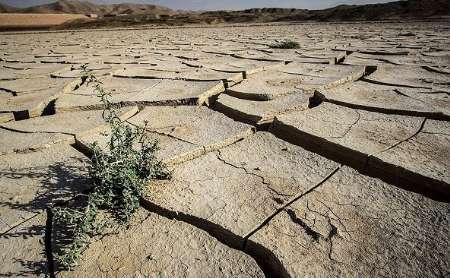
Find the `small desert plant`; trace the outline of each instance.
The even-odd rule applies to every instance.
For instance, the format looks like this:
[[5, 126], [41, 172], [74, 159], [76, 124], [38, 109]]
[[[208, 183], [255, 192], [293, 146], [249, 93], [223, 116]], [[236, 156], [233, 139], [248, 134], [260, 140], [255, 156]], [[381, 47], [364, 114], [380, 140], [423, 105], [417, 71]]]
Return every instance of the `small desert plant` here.
[[146, 126], [142, 127], [135, 127], [127, 124], [119, 118], [117, 105], [113, 104], [111, 94], [104, 90], [101, 83], [92, 74], [86, 77], [86, 84], [93, 84], [104, 108], [102, 116], [111, 128], [106, 152], [102, 150], [96, 141], [91, 147], [93, 152], [91, 165], [89, 171], [94, 187], [87, 197], [87, 205], [80, 209], [58, 208], [54, 210], [54, 220], [70, 229], [71, 241], [66, 246], [60, 247], [60, 251], [55, 256], [59, 264], [65, 268], [70, 269], [75, 265], [88, 245], [93, 235], [98, 234], [104, 226], [104, 222], [99, 220], [98, 213], [102, 211], [120, 224], [126, 224], [139, 206], [139, 201], [147, 183], [153, 179], [165, 179], [170, 175], [163, 163], [156, 158], [155, 154], [158, 149], [157, 142], [149, 139], [145, 131]]
[[280, 42], [276, 42], [274, 43], [269, 45], [270, 48], [279, 49], [296, 49], [300, 48], [300, 47], [299, 43], [291, 40], [285, 40]]

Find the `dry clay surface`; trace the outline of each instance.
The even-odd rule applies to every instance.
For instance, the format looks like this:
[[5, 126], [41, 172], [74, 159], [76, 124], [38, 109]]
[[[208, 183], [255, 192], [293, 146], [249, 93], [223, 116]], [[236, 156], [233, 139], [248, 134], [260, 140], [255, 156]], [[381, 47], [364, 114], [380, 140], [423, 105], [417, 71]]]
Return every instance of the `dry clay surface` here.
[[[400, 277], [450, 277], [450, 25], [446, 23], [315, 24], [206, 28], [185, 28], [13, 34], [0, 34], [0, 262], [0, 276], [17, 277]], [[76, 268], [70, 271], [58, 267], [52, 255], [65, 241], [59, 240], [49, 207], [76, 203], [92, 186], [87, 173], [91, 143], [96, 142], [104, 149], [108, 140], [109, 129], [102, 119], [102, 105], [95, 93], [95, 88], [83, 78], [83, 68], [94, 74], [120, 107], [120, 118], [129, 125], [146, 127], [147, 135], [159, 141], [158, 157], [166, 163], [172, 173], [171, 180], [151, 182], [138, 210], [130, 224], [102, 237], [95, 237]], [[297, 49], [271, 49], [269, 45], [286, 39], [296, 40], [301, 46]]]

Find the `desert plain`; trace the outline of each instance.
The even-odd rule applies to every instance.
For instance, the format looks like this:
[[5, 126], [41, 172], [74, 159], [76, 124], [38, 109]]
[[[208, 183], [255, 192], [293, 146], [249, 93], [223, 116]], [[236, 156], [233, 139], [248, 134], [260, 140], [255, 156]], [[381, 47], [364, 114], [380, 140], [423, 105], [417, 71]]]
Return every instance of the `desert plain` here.
[[[176, 27], [13, 33], [0, 33], [0, 276], [25, 277], [391, 277], [450, 277], [450, 22], [378, 23], [355, 23], [267, 24], [259, 26]], [[102, 118], [102, 106], [91, 85], [82, 78], [84, 66], [102, 82], [120, 108], [121, 119], [133, 126], [145, 126], [148, 134], [159, 141], [158, 157], [166, 163], [172, 172], [172, 179], [150, 183], [140, 209], [129, 226], [94, 239], [73, 271], [62, 270], [53, 262], [52, 250], [60, 243], [47, 208], [64, 202], [69, 203], [91, 187], [86, 170], [89, 163], [90, 143], [106, 144], [108, 129]], [[298, 49], [272, 49], [270, 44], [290, 39], [299, 43]]]

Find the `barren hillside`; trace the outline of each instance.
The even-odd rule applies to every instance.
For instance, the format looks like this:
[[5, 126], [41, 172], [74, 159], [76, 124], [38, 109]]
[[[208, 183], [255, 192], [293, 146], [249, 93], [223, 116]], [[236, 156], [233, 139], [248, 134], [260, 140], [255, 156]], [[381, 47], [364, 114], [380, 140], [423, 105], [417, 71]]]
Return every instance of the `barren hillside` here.
[[400, 1], [383, 4], [361, 5], [343, 5], [328, 9], [320, 10], [292, 9], [270, 8], [258, 8], [239, 11], [215, 11], [199, 12], [179, 13], [173, 14], [169, 17], [155, 17], [156, 12], [138, 14], [135, 12], [127, 12], [127, 16], [108, 18], [102, 18], [96, 21], [80, 22], [63, 27], [77, 28], [81, 27], [86, 28], [112, 27], [149, 24], [161, 24], [174, 25], [197, 24], [240, 23], [290, 22], [293, 21], [301, 22], [308, 21], [330, 22], [341, 21], [366, 21], [389, 20], [421, 20], [425, 19], [446, 17], [450, 16], [450, 1], [444, 0], [410, 0], [406, 1]]
[[17, 9], [13, 7], [3, 4], [0, 3], [0, 13], [4, 13], [15, 12]]
[[97, 5], [87, 1], [67, 0], [60, 0], [53, 3], [31, 7], [23, 9], [12, 8], [4, 5], [0, 7], [0, 12], [39, 13], [50, 13], [85, 14], [111, 15], [132, 14], [171, 14], [175, 13], [170, 8], [155, 5], [139, 4], [131, 4], [127, 3], [121, 4], [101, 5]]

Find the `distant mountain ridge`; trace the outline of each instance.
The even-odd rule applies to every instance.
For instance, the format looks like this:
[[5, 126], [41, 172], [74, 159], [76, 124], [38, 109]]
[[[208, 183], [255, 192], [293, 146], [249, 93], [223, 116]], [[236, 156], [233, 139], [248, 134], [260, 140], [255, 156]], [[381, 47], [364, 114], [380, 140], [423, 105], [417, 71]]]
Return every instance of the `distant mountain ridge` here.
[[3, 4], [0, 3], [0, 13], [4, 13], [15, 12], [19, 9]]
[[166, 7], [162, 6], [146, 4], [132, 4], [128, 3], [104, 5], [97, 5], [87, 1], [67, 0], [60, 0], [53, 3], [41, 5], [20, 9], [0, 4], [0, 12], [5, 13], [11, 12], [16, 13], [57, 13], [80, 14], [97, 14], [101, 16], [110, 15], [137, 14], [174, 14], [176, 12]]
[[205, 17], [219, 18], [226, 22], [250, 20], [255, 22], [292, 21], [359, 21], [374, 20], [397, 19], [419, 19], [437, 16], [450, 16], [450, 0], [404, 0], [379, 4], [353, 5], [341, 5], [331, 8], [320, 10], [294, 9], [278, 8], [258, 8], [239, 11], [208, 11], [201, 14]]

